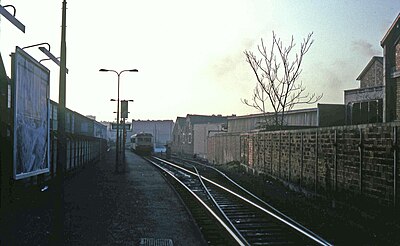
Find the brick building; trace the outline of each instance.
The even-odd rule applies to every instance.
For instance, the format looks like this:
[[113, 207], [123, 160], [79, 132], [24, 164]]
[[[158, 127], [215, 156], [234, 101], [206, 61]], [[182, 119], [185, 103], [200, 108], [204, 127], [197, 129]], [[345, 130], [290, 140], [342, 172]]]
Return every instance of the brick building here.
[[356, 79], [360, 82], [360, 88], [356, 89], [346, 90], [344, 92], [344, 99], [346, 107], [346, 123], [349, 125], [354, 124], [375, 123], [383, 121], [383, 100], [384, 96], [383, 73], [383, 57], [374, 56]]
[[384, 112], [385, 122], [398, 121], [400, 120], [400, 14], [399, 14], [386, 33], [381, 42], [381, 46], [383, 47], [384, 59], [383, 63], [384, 65], [384, 81], [385, 89]]
[[204, 115], [195, 115], [189, 114], [185, 117], [178, 117], [172, 134], [173, 136], [171, 147], [172, 152], [183, 155], [198, 156], [202, 158], [206, 158], [207, 152], [207, 145], [208, 137], [213, 134], [217, 132], [225, 131], [227, 123], [227, 117], [219, 115], [214, 115], [210, 116]]
[[182, 153], [183, 151], [183, 147], [181, 143], [182, 143], [183, 139], [183, 134], [185, 126], [186, 118], [184, 117], [177, 117], [172, 133], [171, 146], [171, 148], [172, 152], [177, 153]]

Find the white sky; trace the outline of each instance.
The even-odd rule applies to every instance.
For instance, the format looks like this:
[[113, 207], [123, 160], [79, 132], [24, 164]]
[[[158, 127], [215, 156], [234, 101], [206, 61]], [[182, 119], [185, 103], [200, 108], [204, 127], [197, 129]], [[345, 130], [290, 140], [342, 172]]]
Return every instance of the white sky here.
[[[357, 77], [373, 55], [382, 55], [380, 41], [400, 11], [400, 0], [367, 1], [355, 0], [298, 1], [280, 0], [205, 0], [201, 1], [183, 0], [152, 0], [142, 1], [130, 0], [98, 1], [90, 0], [82, 1], [68, 0], [67, 5], [67, 66], [69, 70], [67, 77], [67, 107], [84, 115], [95, 115], [98, 120], [113, 120], [116, 103], [109, 100], [117, 97], [117, 74], [97, 72], [101, 68], [120, 70], [136, 68], [140, 73], [122, 73], [121, 78], [120, 99], [135, 99], [130, 105], [130, 119], [171, 119], [188, 114], [204, 114], [241, 115], [257, 112], [241, 103], [241, 98], [250, 98], [255, 84], [254, 76], [242, 53], [246, 48], [255, 51], [261, 37], [270, 44], [273, 29], [282, 40], [288, 40], [293, 33], [297, 45], [309, 32], [313, 32], [315, 41], [304, 61], [301, 79], [310, 92], [325, 93], [320, 103], [343, 103], [343, 89], [358, 88]], [[2, 5], [13, 4], [17, 9], [16, 17], [26, 26], [26, 34], [22, 33], [3, 17], [0, 23], [0, 50], [10, 77], [10, 54], [18, 46], [22, 47], [43, 42], [51, 43], [51, 53], [59, 57], [60, 49], [62, 0], [19, 0], [9, 1], [1, 0]], [[51, 100], [58, 101], [59, 68], [52, 62], [46, 61], [42, 63], [51, 70]], [[25, 50], [38, 60], [46, 57], [36, 47]]]

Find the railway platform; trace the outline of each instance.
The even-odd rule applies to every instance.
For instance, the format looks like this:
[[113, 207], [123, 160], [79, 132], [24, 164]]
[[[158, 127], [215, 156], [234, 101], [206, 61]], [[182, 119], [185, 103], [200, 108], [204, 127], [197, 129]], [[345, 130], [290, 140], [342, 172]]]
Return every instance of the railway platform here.
[[[207, 245], [198, 227], [177, 194], [165, 180], [156, 168], [138, 156], [128, 150], [126, 152], [126, 172], [115, 173], [115, 150], [111, 149], [103, 160], [86, 166], [66, 179], [64, 191], [64, 210], [65, 214], [64, 229], [64, 245]], [[13, 245], [51, 245], [51, 226], [54, 214], [51, 198], [51, 186], [48, 191], [39, 192], [34, 206], [28, 203], [20, 206], [18, 216], [14, 216], [11, 232], [14, 236]]]
[[115, 152], [108, 153], [105, 160], [95, 164], [69, 181], [66, 190], [65, 202], [66, 206], [66, 245], [206, 245], [199, 229], [176, 193], [167, 183], [157, 169], [135, 154], [126, 150], [126, 171], [115, 175]]

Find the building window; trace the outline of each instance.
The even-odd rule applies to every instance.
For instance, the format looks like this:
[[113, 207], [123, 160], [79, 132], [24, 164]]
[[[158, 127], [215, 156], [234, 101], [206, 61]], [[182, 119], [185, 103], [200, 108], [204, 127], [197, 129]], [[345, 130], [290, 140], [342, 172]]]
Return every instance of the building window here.
[[191, 144], [192, 142], [192, 137], [191, 133], [189, 133], [188, 138], [188, 144]]
[[11, 99], [11, 93], [12, 93], [11, 89], [11, 85], [9, 83], [8, 85], [8, 96], [7, 94], [8, 98], [8, 104], [7, 105], [10, 110], [11, 106], [11, 102], [12, 104]]

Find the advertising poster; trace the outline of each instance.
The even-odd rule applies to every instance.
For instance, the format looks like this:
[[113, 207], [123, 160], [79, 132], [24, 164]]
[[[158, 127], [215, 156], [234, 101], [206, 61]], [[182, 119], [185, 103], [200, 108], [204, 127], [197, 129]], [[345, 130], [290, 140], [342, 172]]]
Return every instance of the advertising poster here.
[[13, 57], [13, 78], [14, 83], [13, 98], [14, 120], [14, 143], [13, 147], [14, 179], [20, 179], [48, 172], [50, 163], [49, 158], [50, 143], [49, 108], [49, 97], [50, 89], [49, 85], [50, 71], [17, 46], [16, 51]]

